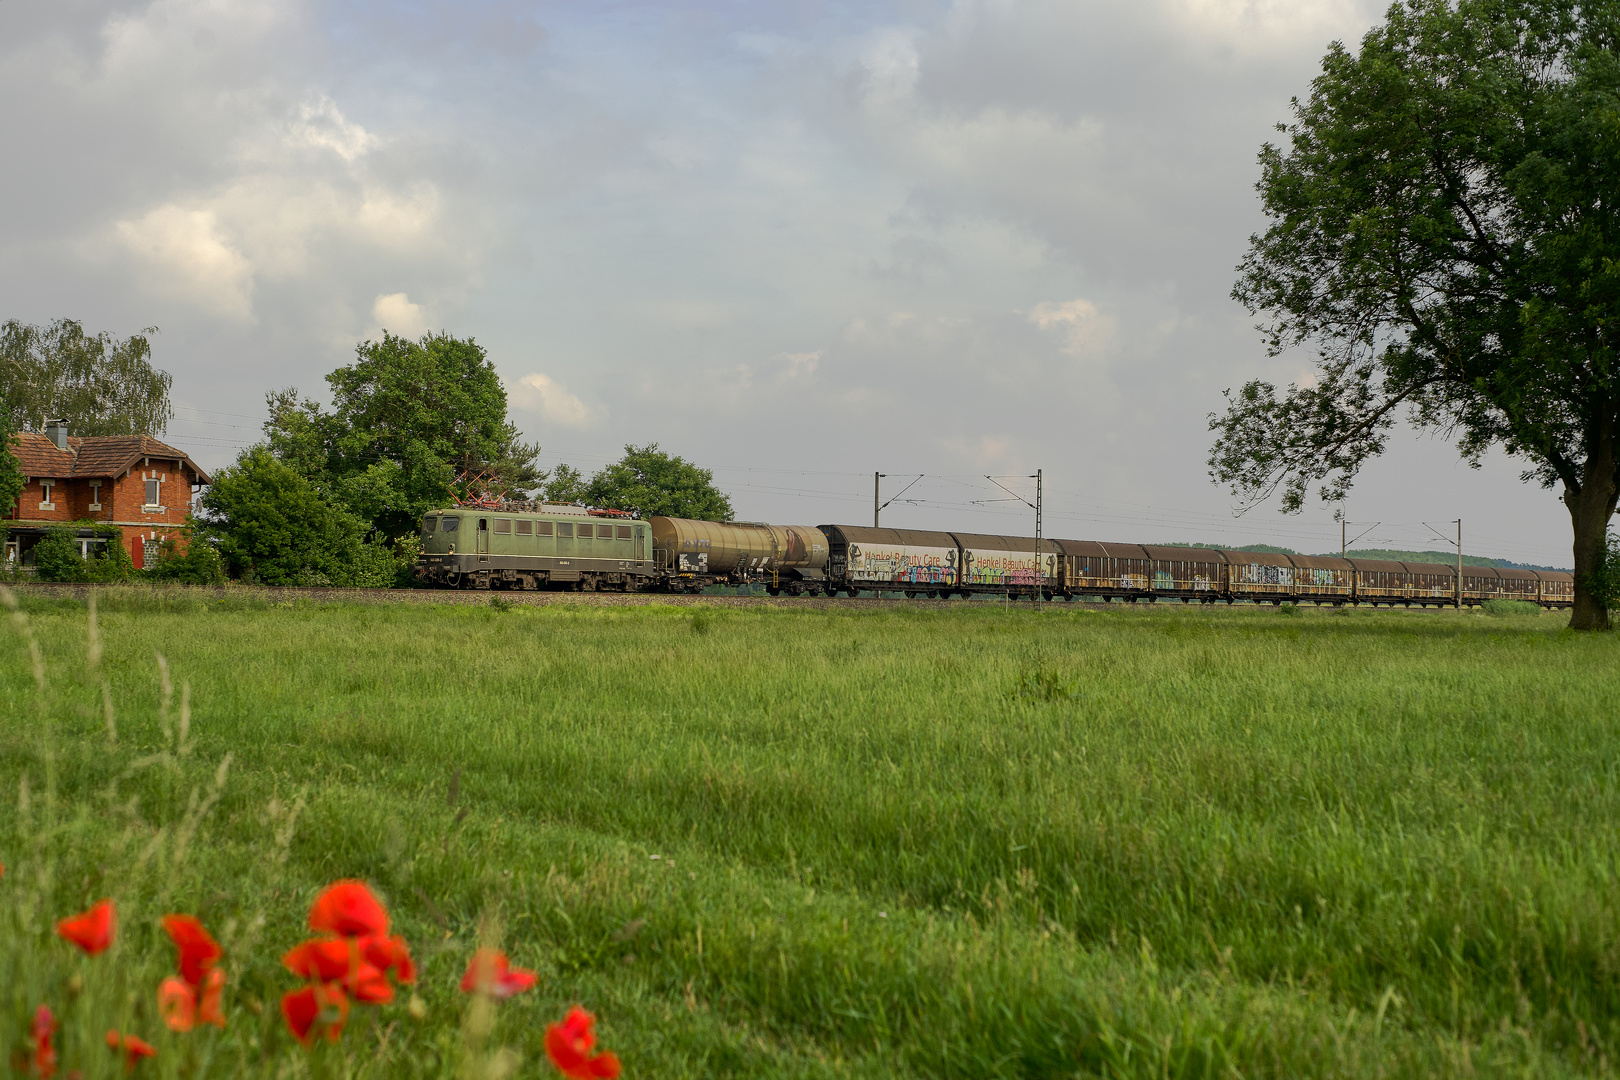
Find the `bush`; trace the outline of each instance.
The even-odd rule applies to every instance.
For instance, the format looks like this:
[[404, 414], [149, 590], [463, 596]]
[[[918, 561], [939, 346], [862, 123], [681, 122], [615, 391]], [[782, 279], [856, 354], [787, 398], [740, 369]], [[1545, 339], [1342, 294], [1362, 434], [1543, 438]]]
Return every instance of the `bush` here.
[[233, 575], [265, 585], [296, 585], [341, 582], [350, 578], [360, 543], [362, 525], [352, 514], [332, 504], [310, 482], [261, 446], [245, 451], [236, 464], [219, 471], [201, 502], [209, 517], [199, 525], [199, 532], [218, 542], [218, 550]]
[[158, 563], [148, 571], [148, 577], [155, 580], [197, 585], [221, 585], [226, 581], [223, 559], [211, 544], [192, 536], [184, 554], [178, 554], [178, 544], [170, 537], [161, 543]]
[[80, 553], [78, 543], [73, 530], [66, 528], [53, 528], [33, 549], [34, 563], [38, 580], [54, 582], [80, 582], [88, 580], [88, 568]]
[[1482, 606], [1485, 613], [1494, 616], [1527, 615], [1539, 615], [1543, 609], [1538, 604], [1528, 601], [1501, 599], [1492, 599], [1484, 602]]
[[399, 574], [399, 564], [395, 554], [385, 538], [375, 536], [370, 542], [359, 545], [353, 560], [346, 569], [337, 579], [337, 584], [358, 588], [388, 588], [395, 585]]

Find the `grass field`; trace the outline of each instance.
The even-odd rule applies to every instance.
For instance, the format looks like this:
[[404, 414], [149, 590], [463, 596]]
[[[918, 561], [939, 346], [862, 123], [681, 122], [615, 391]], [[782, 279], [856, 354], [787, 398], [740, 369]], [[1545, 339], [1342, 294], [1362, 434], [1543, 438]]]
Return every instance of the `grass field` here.
[[[1560, 1075], [1610, 1072], [1620, 1045], [1620, 641], [1568, 634], [1564, 616], [1263, 609], [1023, 610], [959, 603], [928, 610], [279, 606], [130, 591], [101, 600], [94, 661], [83, 602], [29, 600], [0, 640], [0, 781], [8, 810], [0, 814], [0, 1047], [12, 1055], [41, 1000], [62, 1017], [63, 1071], [119, 1075], [101, 1037], [113, 1025], [159, 1044], [147, 1076], [544, 1076], [543, 1026], [583, 1001], [630, 1077]], [[396, 1004], [357, 1009], [341, 1042], [306, 1053], [282, 1029], [275, 1002], [297, 981], [278, 966], [318, 888], [342, 876], [373, 882], [419, 958], [425, 1019]], [[157, 917], [174, 910], [198, 913], [227, 945], [229, 1028], [179, 1036], [160, 1031], [151, 989], [173, 966]], [[542, 973], [537, 990], [501, 1004], [487, 1034], [455, 985], [481, 939]], [[112, 952], [89, 960], [50, 934], [51, 922], [105, 895], [118, 900], [123, 928]], [[174, 683], [165, 706], [159, 652]]]

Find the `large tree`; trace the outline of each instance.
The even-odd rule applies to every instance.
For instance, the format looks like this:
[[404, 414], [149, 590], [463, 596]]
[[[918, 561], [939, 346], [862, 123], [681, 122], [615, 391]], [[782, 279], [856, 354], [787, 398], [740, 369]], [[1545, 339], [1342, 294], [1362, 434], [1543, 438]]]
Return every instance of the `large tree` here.
[[1560, 487], [1572, 522], [1576, 593], [1572, 625], [1586, 630], [1609, 626], [1601, 591], [1606, 529], [1620, 495], [1620, 397], [1615, 354], [1620, 341], [1620, 6], [1561, 0], [1403, 0], [1352, 50], [1333, 44], [1307, 101], [1295, 100], [1285, 146], [1265, 145], [1258, 188], [1271, 225], [1251, 242], [1233, 296], [1260, 314], [1272, 353], [1307, 344], [1318, 350], [1314, 376], [1278, 395], [1273, 384], [1255, 380], [1229, 396], [1226, 415], [1212, 417], [1211, 475], [1251, 504], [1281, 489], [1284, 510], [1298, 511], [1313, 484], [1328, 501], [1343, 499], [1360, 466], [1385, 448], [1388, 431], [1404, 411], [1415, 425], [1451, 435], [1472, 465], [1493, 445], [1527, 462], [1524, 479]]
[[642, 447], [626, 446], [624, 457], [596, 473], [584, 490], [584, 499], [597, 506], [632, 511], [643, 517], [658, 515], [705, 520], [726, 521], [733, 517], [733, 509], [728, 497], [714, 486], [712, 473], [676, 456], [660, 451], [656, 443]]
[[233, 576], [271, 585], [346, 583], [361, 553], [362, 522], [342, 508], [331, 504], [304, 476], [260, 445], [245, 451], [234, 465], [219, 470], [200, 501], [205, 517], [198, 523], [196, 545], [213, 541]]
[[544, 478], [534, 464], [540, 447], [523, 443], [517, 428], [508, 420], [506, 392], [484, 349], [472, 339], [458, 339], [445, 334], [428, 334], [416, 341], [386, 333], [381, 340], [360, 343], [355, 362], [327, 375], [334, 406], [329, 414], [289, 389], [269, 395], [270, 418], [265, 428], [273, 454], [310, 480], [325, 496], [348, 508], [389, 538], [415, 534], [422, 513], [447, 502], [458, 473], [484, 473], [513, 498], [522, 498]]
[[120, 341], [107, 333], [87, 334], [79, 322], [63, 318], [43, 327], [7, 320], [0, 328], [0, 430], [41, 429], [49, 419], [66, 419], [73, 435], [162, 434], [170, 417], [170, 375], [152, 366], [149, 336], [157, 332], [155, 327]]

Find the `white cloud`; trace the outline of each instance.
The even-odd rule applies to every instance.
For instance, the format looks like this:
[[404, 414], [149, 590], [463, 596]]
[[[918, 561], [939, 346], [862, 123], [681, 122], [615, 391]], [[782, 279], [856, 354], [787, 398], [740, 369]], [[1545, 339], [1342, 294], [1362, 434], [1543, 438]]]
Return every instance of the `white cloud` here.
[[208, 311], [234, 319], [251, 321], [254, 317], [252, 268], [249, 261], [225, 239], [214, 211], [206, 209], [189, 209], [167, 203], [136, 219], [118, 222], [114, 229], [118, 241], [141, 268], [143, 283], [162, 293], [176, 295]]
[[379, 329], [385, 329], [398, 336], [417, 339], [429, 331], [430, 325], [422, 306], [410, 301], [405, 292], [377, 296], [373, 306], [373, 317]]
[[1104, 351], [1112, 342], [1115, 328], [1113, 319], [1099, 312], [1092, 302], [1082, 298], [1064, 302], [1040, 302], [1028, 314], [1029, 321], [1042, 330], [1060, 333], [1064, 340], [1063, 351], [1074, 356], [1092, 356]]
[[780, 371], [779, 378], [785, 381], [807, 380], [815, 376], [823, 353], [821, 349], [816, 351], [780, 354], [778, 358], [784, 363]]
[[362, 156], [377, 144], [378, 139], [363, 127], [346, 119], [334, 102], [323, 95], [315, 102], [299, 107], [297, 118], [289, 125], [289, 142], [333, 151], [346, 162], [351, 162]]
[[594, 422], [594, 412], [578, 397], [547, 375], [540, 373], [532, 373], [522, 377], [509, 392], [510, 400], [520, 409], [537, 414], [550, 423], [569, 428], [586, 428]]

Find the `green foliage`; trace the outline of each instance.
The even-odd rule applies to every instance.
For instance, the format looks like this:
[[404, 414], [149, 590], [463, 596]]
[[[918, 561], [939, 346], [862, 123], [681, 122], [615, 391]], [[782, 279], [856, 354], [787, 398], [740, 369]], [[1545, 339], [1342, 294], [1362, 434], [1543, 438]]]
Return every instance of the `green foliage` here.
[[[1313, 377], [1282, 392], [1258, 379], [1229, 394], [1227, 413], [1209, 420], [1218, 437], [1209, 460], [1211, 475], [1249, 505], [1280, 492], [1283, 510], [1298, 511], [1313, 483], [1324, 500], [1342, 500], [1364, 462], [1383, 451], [1395, 420], [1407, 414], [1418, 427], [1456, 435], [1463, 456], [1476, 465], [1493, 445], [1529, 462], [1528, 478], [1563, 486], [1573, 522], [1577, 581], [1594, 571], [1620, 486], [1615, 464], [1620, 424], [1620, 387], [1612, 373], [1620, 311], [1620, 239], [1609, 210], [1620, 200], [1620, 68], [1610, 7], [1562, 0], [1403, 0], [1352, 50], [1334, 43], [1306, 100], [1296, 101], [1285, 148], [1269, 144], [1262, 149], [1260, 191], [1270, 226], [1253, 240], [1232, 295], [1264, 319], [1272, 353], [1306, 344], [1319, 352]], [[1575, 622], [1591, 629], [1605, 620], [1580, 586]]]
[[1543, 609], [1538, 604], [1528, 601], [1501, 599], [1491, 599], [1485, 601], [1482, 606], [1484, 613], [1495, 616], [1534, 615], [1539, 616], [1543, 613]]
[[60, 582], [79, 582], [87, 580], [87, 565], [80, 552], [74, 530], [64, 527], [51, 529], [32, 549], [36, 575], [41, 581]]
[[714, 486], [712, 472], [659, 450], [656, 443], [642, 447], [626, 446], [624, 457], [595, 474], [586, 489], [585, 500], [599, 507], [633, 511], [642, 517], [661, 515], [691, 519], [720, 521], [731, 520], [733, 511], [729, 498]]
[[305, 585], [347, 580], [362, 555], [362, 523], [346, 510], [329, 502], [310, 481], [262, 445], [245, 451], [236, 464], [219, 471], [200, 502], [207, 517], [199, 523], [198, 534], [206, 541], [213, 540], [231, 575], [267, 585]]
[[[83, 604], [24, 600], [45, 663], [41, 682], [14, 622], [0, 628], [0, 791], [29, 792], [1, 817], [0, 1038], [13, 1048], [33, 1006], [48, 1000], [64, 1019], [62, 1076], [118, 1080], [123, 1066], [99, 1040], [113, 1026], [159, 1043], [151, 1076], [489, 1076], [468, 1064], [469, 1001], [455, 989], [473, 948], [491, 937], [540, 983], [495, 1009], [490, 1040], [522, 1056], [522, 1076], [544, 1075], [544, 1027], [579, 1001], [633, 1078], [1387, 1077], [1600, 1075], [1620, 1032], [1613, 940], [1620, 917], [1620, 789], [1611, 781], [1620, 730], [1603, 722], [1620, 690], [1613, 638], [1561, 634], [1553, 621], [1365, 611], [1334, 619], [1308, 608], [1283, 625], [1262, 609], [1009, 613], [989, 604], [899, 613], [729, 608], [699, 637], [686, 607], [272, 604], [142, 589], [101, 598], [101, 668], [88, 670]], [[338, 876], [372, 881], [420, 964], [421, 1021], [399, 1000], [354, 1010], [340, 1044], [303, 1051], [281, 1028], [276, 996], [295, 985], [278, 958], [309, 933], [304, 918], [315, 891]], [[227, 1028], [176, 1035], [157, 1020], [153, 989], [175, 962], [159, 918], [193, 911], [225, 944]], [[52, 935], [52, 922], [105, 895], [119, 902], [119, 944], [89, 960]], [[1077, 699], [1009, 694], [1025, 672], [1072, 682]], [[176, 693], [165, 701], [151, 649], [166, 657]], [[116, 707], [110, 739], [101, 684]], [[193, 724], [177, 723], [187, 685]]]
[[542, 496], [545, 502], [556, 503], [573, 503], [586, 501], [588, 494], [587, 484], [582, 474], [576, 469], [566, 464], [559, 464], [552, 471], [542, 489]]
[[[36, 577], [40, 580], [53, 582], [110, 583], [129, 580], [135, 573], [131, 556], [123, 544], [121, 532], [117, 527], [94, 522], [86, 521], [54, 527], [32, 549]], [[100, 542], [92, 547], [91, 557], [87, 559], [80, 554], [80, 531], [92, 529]]]
[[5, 420], [0, 417], [0, 514], [9, 515], [25, 485], [19, 462], [11, 451], [15, 438], [15, 433], [4, 427]]
[[1293, 617], [1300, 615], [1300, 608], [1296, 603], [1290, 602], [1282, 602], [1278, 608], [1278, 613], [1283, 616]]
[[178, 553], [179, 544], [172, 538], [167, 538], [161, 543], [157, 565], [148, 569], [146, 576], [152, 580], [194, 585], [220, 585], [226, 583], [225, 562], [213, 545], [198, 535], [194, 522], [185, 553]]
[[390, 539], [413, 533], [423, 512], [448, 502], [457, 470], [488, 473], [510, 497], [521, 498], [536, 487], [544, 476], [534, 467], [539, 447], [522, 443], [517, 429], [507, 418], [507, 396], [493, 365], [475, 340], [430, 333], [415, 341], [385, 333], [381, 341], [360, 343], [355, 362], [326, 376], [335, 405], [329, 414], [291, 389], [271, 394], [267, 400], [270, 416], [265, 428], [271, 451], [335, 502]]
[[71, 434], [78, 436], [146, 434], [162, 434], [171, 415], [169, 395], [172, 377], [152, 366], [149, 336], [156, 333], [155, 326], [121, 341], [106, 333], [88, 335], [79, 322], [63, 318], [43, 327], [26, 325], [12, 318], [0, 326], [0, 432], [28, 428], [39, 432], [50, 419], [67, 419]]
[[1608, 610], [1620, 609], [1620, 536], [1611, 531], [1606, 533], [1602, 559], [1597, 570], [1586, 578], [1587, 587], [1594, 597]]

